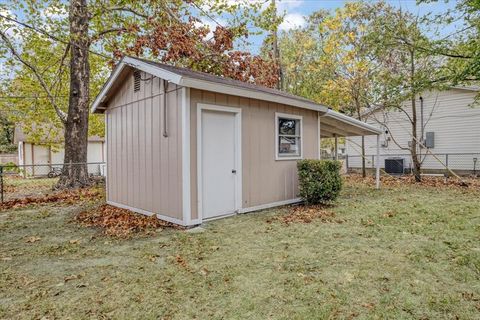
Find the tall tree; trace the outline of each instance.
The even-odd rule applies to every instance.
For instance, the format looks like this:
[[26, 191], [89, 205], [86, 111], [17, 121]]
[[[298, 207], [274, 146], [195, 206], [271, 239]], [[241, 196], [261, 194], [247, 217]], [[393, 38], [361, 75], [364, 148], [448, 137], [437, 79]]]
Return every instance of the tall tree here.
[[[412, 169], [416, 181], [421, 181], [421, 152], [423, 147], [423, 138], [420, 134], [420, 129], [424, 124], [420, 123], [418, 100], [422, 92], [436, 88], [440, 88], [442, 84], [440, 72], [442, 68], [442, 61], [435, 58], [431, 51], [432, 44], [422, 31], [421, 19], [403, 11], [389, 7], [380, 14], [376, 13], [372, 25], [371, 41], [377, 59], [381, 67], [380, 78], [389, 83], [391, 88], [390, 92], [397, 92], [399, 99], [381, 106], [385, 109], [395, 109], [403, 113], [410, 124], [410, 139], [408, 147], [397, 144], [400, 148], [410, 152], [413, 165]], [[393, 136], [393, 141], [397, 143]]]
[[[48, 104], [57, 118], [54, 122], [60, 122], [64, 127], [65, 163], [74, 165], [65, 166], [57, 187], [66, 188], [88, 185], [89, 181], [85, 164], [89, 122], [88, 110], [91, 88], [90, 79], [102, 78], [108, 70], [97, 68], [101, 76], [91, 74], [92, 56], [104, 58], [103, 64], [109, 61], [111, 66], [125, 53], [153, 56], [166, 62], [187, 65], [201, 70], [270, 86], [276, 86], [276, 79], [271, 77], [271, 63], [259, 57], [232, 50], [234, 39], [247, 35], [240, 18], [250, 15], [240, 15], [237, 25], [230, 27], [218, 26], [213, 33], [213, 38], [206, 38], [210, 31], [198, 17], [205, 13], [202, 7], [208, 5], [214, 13], [241, 11], [250, 12], [247, 0], [241, 7], [229, 6], [227, 0], [203, 1], [135, 1], [115, 0], [106, 2], [102, 0], [71, 0], [67, 3], [60, 0], [14, 0], [8, 8], [2, 7], [0, 18], [0, 52], [17, 73], [16, 81], [11, 82], [14, 88], [22, 78], [21, 70], [27, 70], [35, 79], [35, 84], [31, 83], [33, 88], [42, 90], [42, 94], [32, 94], [36, 103]], [[38, 59], [38, 53], [46, 54], [45, 48], [33, 47], [28, 41], [32, 39], [40, 43], [52, 43], [52, 52], [60, 54], [49, 59]], [[68, 79], [70, 86], [64, 90], [64, 79]], [[260, 6], [254, 5], [250, 14], [254, 14]], [[15, 12], [21, 12], [21, 21], [15, 17]], [[60, 93], [67, 91], [68, 102]], [[52, 126], [41, 124], [36, 128], [47, 128]], [[22, 79], [28, 83], [32, 79]]]
[[[416, 97], [423, 91], [440, 85], [438, 71], [442, 63], [426, 50], [415, 49], [416, 45], [427, 49], [432, 45], [422, 32], [421, 20], [414, 16], [393, 7], [383, 2], [370, 3], [360, 2], [351, 2], [331, 14], [319, 12], [312, 15], [306, 28], [288, 33], [282, 37], [281, 46], [284, 59], [287, 89], [329, 106], [365, 121], [369, 110], [376, 109], [397, 109], [403, 111], [411, 125], [409, 132], [412, 137], [409, 146], [399, 146], [411, 153], [414, 165], [415, 179], [420, 180], [421, 163], [419, 154], [421, 137], [417, 133], [418, 126]], [[365, 175], [365, 145], [363, 138], [361, 147], [363, 175]], [[409, 100], [408, 106], [402, 102]]]
[[73, 165], [64, 166], [62, 174], [58, 183], [59, 187], [71, 187], [82, 186], [88, 183], [88, 171], [86, 165], [77, 165], [87, 163], [88, 128], [90, 72], [89, 55], [90, 42], [89, 33], [89, 14], [86, 0], [70, 0], [69, 17], [70, 39], [69, 45], [71, 54], [70, 63], [70, 79], [69, 102], [68, 113], [64, 120], [65, 132], [65, 154], [64, 163]]

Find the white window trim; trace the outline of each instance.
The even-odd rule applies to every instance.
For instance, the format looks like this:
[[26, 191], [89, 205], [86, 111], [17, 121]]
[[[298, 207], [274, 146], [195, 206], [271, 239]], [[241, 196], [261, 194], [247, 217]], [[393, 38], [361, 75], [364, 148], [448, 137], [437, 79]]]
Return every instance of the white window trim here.
[[[289, 114], [283, 113], [275, 113], [275, 160], [280, 161], [285, 161], [298, 160], [303, 159], [304, 150], [303, 145], [304, 136], [303, 131], [303, 117], [298, 115]], [[300, 156], [279, 156], [279, 128], [278, 126], [279, 118], [283, 118], [296, 120], [300, 120]]]

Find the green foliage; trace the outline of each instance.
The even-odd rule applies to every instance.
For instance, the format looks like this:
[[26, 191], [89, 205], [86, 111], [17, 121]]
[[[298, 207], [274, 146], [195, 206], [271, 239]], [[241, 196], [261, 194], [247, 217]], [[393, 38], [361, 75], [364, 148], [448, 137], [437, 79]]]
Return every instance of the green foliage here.
[[[307, 27], [292, 30], [282, 34], [280, 41], [283, 71], [285, 75], [286, 91], [303, 96], [358, 118], [366, 110], [372, 107], [383, 106], [389, 108], [397, 108], [405, 100], [414, 94], [439, 85], [439, 63], [437, 59], [424, 50], [413, 49], [417, 46], [430, 47], [430, 42], [421, 31], [424, 26], [413, 15], [382, 2], [351, 2], [332, 13], [321, 11], [316, 12], [309, 16]], [[413, 77], [411, 71], [412, 57], [415, 70]]]
[[20, 168], [13, 162], [6, 162], [8, 163], [0, 164], [3, 168], [3, 172], [6, 173], [18, 173], [20, 172]]
[[[480, 1], [476, 0], [460, 0], [453, 2], [456, 4], [454, 9], [448, 11], [441, 15], [430, 18], [432, 24], [446, 25], [463, 20], [463, 24], [447, 36], [442, 37], [440, 40], [434, 41], [432, 46], [427, 49], [431, 55], [434, 55], [441, 59], [446, 60], [445, 66], [442, 70], [442, 76], [450, 81], [451, 85], [464, 84], [477, 85], [480, 80]], [[438, 0], [420, 0], [419, 3], [433, 3], [438, 2]]]
[[299, 180], [300, 195], [307, 204], [312, 204], [327, 203], [335, 200], [339, 196], [342, 186], [342, 179], [340, 175], [341, 164], [339, 161], [327, 160], [300, 160], [297, 164]]

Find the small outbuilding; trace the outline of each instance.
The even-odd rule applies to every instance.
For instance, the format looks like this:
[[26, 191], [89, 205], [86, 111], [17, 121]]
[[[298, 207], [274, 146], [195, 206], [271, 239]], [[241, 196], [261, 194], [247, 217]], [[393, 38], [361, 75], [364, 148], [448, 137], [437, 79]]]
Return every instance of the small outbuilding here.
[[303, 158], [320, 159], [320, 137], [380, 135], [379, 129], [305, 99], [276, 90], [242, 82], [132, 57], [125, 57], [117, 66], [93, 103], [92, 112], [106, 114], [107, 203], [141, 213], [186, 226], [198, 225], [207, 220], [299, 202], [296, 161]]

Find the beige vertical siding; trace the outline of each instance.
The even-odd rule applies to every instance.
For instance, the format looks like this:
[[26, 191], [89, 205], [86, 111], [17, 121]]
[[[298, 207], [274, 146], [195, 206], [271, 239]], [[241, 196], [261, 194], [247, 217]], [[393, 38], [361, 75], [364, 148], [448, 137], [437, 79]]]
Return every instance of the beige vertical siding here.
[[173, 84], [168, 85], [167, 104], [167, 117], [168, 137], [163, 136], [164, 115], [162, 80], [142, 72], [142, 79], [151, 79], [147, 81], [142, 81], [140, 91], [134, 93], [133, 86], [133, 78], [130, 70], [123, 83], [116, 91], [108, 105], [106, 120], [107, 124], [107, 199], [116, 203], [181, 220], [182, 216], [182, 210], [181, 135], [180, 117], [181, 111], [181, 90]]
[[242, 194], [243, 208], [247, 208], [296, 198], [298, 194], [298, 183], [296, 165], [296, 160], [275, 161], [275, 113], [278, 112], [303, 116], [303, 149], [304, 158], [317, 158], [319, 144], [318, 139], [317, 112], [299, 108], [247, 98], [227, 95], [192, 89], [190, 94], [191, 108], [190, 116], [191, 166], [191, 197], [192, 219], [198, 218], [197, 191], [197, 103], [203, 103], [242, 108], [242, 154], [243, 172], [242, 181], [243, 187]]

